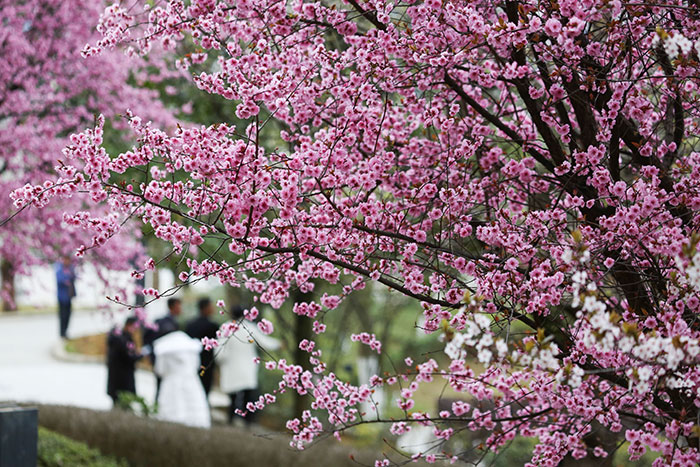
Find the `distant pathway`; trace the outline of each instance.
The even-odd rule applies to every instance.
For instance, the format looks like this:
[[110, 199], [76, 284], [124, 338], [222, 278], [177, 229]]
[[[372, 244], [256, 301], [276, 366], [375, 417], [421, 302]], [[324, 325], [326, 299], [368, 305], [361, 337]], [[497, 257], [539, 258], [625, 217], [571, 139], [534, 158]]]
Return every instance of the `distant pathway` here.
[[[53, 358], [51, 349], [59, 343], [58, 330], [58, 317], [54, 314], [28, 315], [0, 313], [0, 401], [12, 401], [63, 404], [103, 410], [110, 409], [112, 404], [106, 393], [106, 382], [107, 374], [105, 365], [97, 363], [71, 363], [59, 361]], [[74, 312], [68, 333], [72, 337], [105, 332], [111, 325], [106, 315], [98, 312]], [[155, 392], [155, 377], [149, 372], [138, 370], [136, 376], [137, 392], [152, 404]]]

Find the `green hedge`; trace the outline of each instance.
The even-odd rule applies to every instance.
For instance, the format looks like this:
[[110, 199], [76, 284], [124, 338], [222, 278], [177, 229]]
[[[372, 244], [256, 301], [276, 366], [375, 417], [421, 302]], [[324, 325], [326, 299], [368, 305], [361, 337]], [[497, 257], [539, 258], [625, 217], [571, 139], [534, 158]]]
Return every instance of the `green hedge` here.
[[46, 405], [39, 407], [39, 424], [73, 439], [82, 441], [104, 453], [128, 460], [129, 465], [159, 467], [195, 466], [200, 467], [301, 467], [314, 466], [357, 467], [358, 463], [373, 465], [374, 460], [381, 457], [381, 453], [362, 451], [339, 443], [332, 438], [324, 440], [304, 451], [293, 450], [289, 445], [289, 435], [272, 433], [262, 436], [242, 428], [223, 427], [215, 426], [208, 430], [188, 427], [141, 417], [119, 410], [105, 412], [71, 407]]
[[38, 436], [38, 452], [37, 465], [40, 467], [128, 467], [126, 460], [121, 460], [101, 454], [99, 450], [91, 448], [86, 444], [71, 439], [40, 426]]

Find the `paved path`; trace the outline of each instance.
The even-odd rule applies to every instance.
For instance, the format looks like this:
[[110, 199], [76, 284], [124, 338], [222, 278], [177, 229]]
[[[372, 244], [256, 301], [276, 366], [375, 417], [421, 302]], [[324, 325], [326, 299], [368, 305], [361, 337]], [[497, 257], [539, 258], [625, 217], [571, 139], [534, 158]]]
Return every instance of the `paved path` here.
[[[39, 315], [0, 315], [0, 401], [11, 401], [64, 404], [103, 410], [111, 408], [111, 400], [106, 393], [106, 382], [107, 374], [105, 365], [97, 363], [69, 363], [56, 360], [52, 355], [52, 348], [58, 344], [58, 316], [53, 314]], [[75, 312], [72, 317], [68, 333], [71, 337], [103, 332], [112, 327], [109, 318], [102, 312]], [[149, 372], [138, 370], [136, 376], [137, 392], [151, 403], [155, 393], [155, 377]]]

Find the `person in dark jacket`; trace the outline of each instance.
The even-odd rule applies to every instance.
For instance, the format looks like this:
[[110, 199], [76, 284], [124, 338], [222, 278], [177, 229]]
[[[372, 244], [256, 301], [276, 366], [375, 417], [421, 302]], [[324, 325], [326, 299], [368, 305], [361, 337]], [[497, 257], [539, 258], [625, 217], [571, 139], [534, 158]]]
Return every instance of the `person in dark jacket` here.
[[182, 303], [180, 299], [176, 298], [170, 298], [167, 302], [168, 311], [167, 315], [155, 321], [156, 333], [154, 340], [167, 334], [181, 329], [178, 322], [178, 318], [182, 312]]
[[143, 356], [136, 350], [133, 338], [133, 332], [137, 329], [138, 323], [136, 317], [128, 317], [122, 329], [116, 327], [109, 333], [107, 341], [107, 363], [108, 371], [107, 392], [116, 407], [118, 404], [119, 395], [126, 392], [136, 394], [135, 381], [135, 364]]
[[[218, 325], [210, 319], [214, 312], [214, 303], [208, 298], [203, 298], [198, 301], [198, 308], [199, 316], [186, 324], [185, 332], [191, 337], [201, 339], [205, 337], [213, 339], [217, 336]], [[212, 385], [214, 365], [214, 357], [213, 350], [209, 350], [203, 349], [200, 355], [201, 362], [200, 377], [206, 394], [208, 395]]]
[[156, 320], [153, 327], [146, 329], [144, 333], [144, 346], [151, 346], [155, 340], [165, 335], [181, 329], [177, 319], [181, 315], [182, 309], [182, 304], [180, 299], [176, 298], [169, 298], [167, 301], [168, 313], [167, 315]]
[[[170, 298], [167, 300], [168, 314], [156, 320], [152, 328], [147, 328], [144, 332], [144, 346], [149, 353], [152, 365], [155, 366], [155, 356], [152, 351], [153, 343], [155, 340], [169, 333], [180, 330], [180, 326], [177, 319], [181, 314], [182, 310], [182, 303], [180, 299], [176, 298]], [[160, 391], [161, 378], [156, 374], [156, 400], [157, 402]]]

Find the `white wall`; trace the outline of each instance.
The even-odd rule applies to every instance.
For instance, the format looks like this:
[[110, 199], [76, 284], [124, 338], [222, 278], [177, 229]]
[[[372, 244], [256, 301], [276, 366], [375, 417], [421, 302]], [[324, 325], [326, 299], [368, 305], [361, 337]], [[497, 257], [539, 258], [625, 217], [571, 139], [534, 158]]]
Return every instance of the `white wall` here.
[[[134, 303], [134, 281], [129, 272], [111, 272], [105, 277], [106, 281], [100, 278], [95, 267], [89, 264], [81, 265], [77, 272], [76, 290], [77, 295], [73, 302], [74, 310], [104, 311], [110, 313], [124, 314], [127, 309], [106, 299], [106, 295], [113, 296], [119, 291], [126, 291], [127, 298], [129, 303]], [[53, 266], [37, 266], [31, 268], [30, 274], [16, 277], [15, 281], [17, 305], [22, 309], [48, 309], [57, 308], [56, 289], [56, 280]], [[173, 286], [175, 278], [170, 270], [162, 269], [159, 273], [159, 289], [165, 290]], [[162, 316], [166, 310], [165, 300], [158, 300], [147, 307], [148, 316], [152, 318]], [[152, 287], [152, 274], [148, 273], [146, 277], [146, 287]]]

